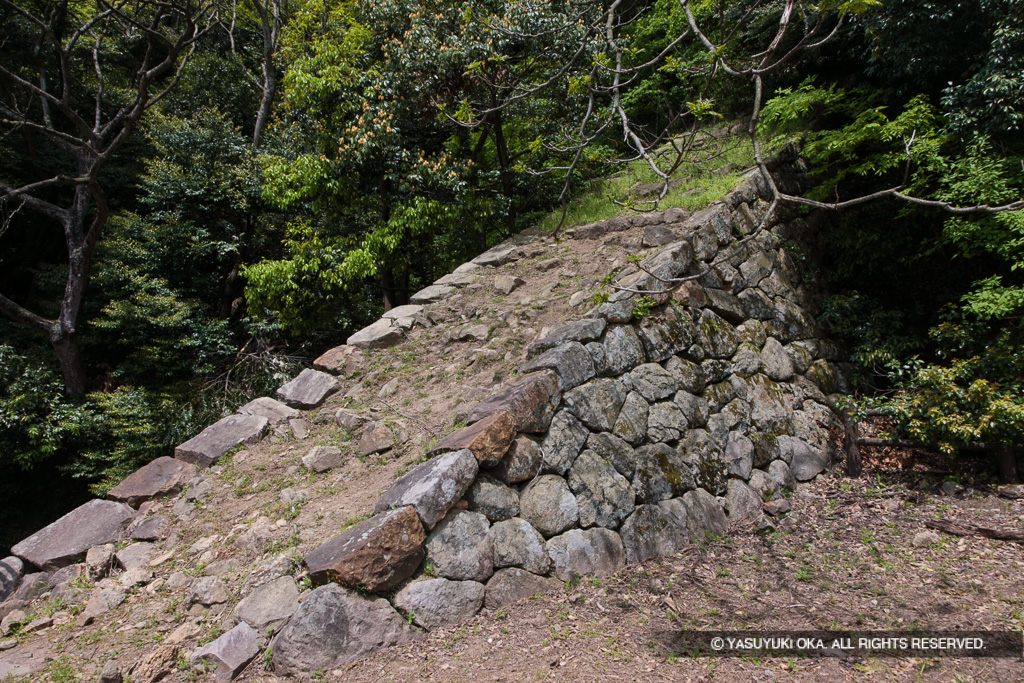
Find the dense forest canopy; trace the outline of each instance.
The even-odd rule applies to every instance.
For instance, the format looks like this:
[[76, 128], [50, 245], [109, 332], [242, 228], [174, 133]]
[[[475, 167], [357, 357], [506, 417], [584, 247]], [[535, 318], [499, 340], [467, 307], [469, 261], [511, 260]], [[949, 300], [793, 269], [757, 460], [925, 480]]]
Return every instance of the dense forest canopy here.
[[101, 492], [237, 405], [274, 387], [290, 369], [353, 332], [460, 262], [559, 209], [625, 162], [643, 163], [662, 184], [712, 160], [691, 144], [698, 128], [754, 114], [751, 127], [761, 155], [798, 138], [820, 184], [803, 200], [842, 207], [829, 222], [824, 276], [832, 293], [821, 318], [850, 346], [865, 403], [893, 415], [899, 433], [951, 451], [968, 442], [1023, 444], [1024, 213], [1015, 210], [1024, 194], [1024, 0], [819, 0], [616, 0], [612, 2], [469, 0], [455, 4], [425, 0], [279, 0], [139, 2], [0, 0], [0, 425], [0, 482], [7, 544], [85, 496]]

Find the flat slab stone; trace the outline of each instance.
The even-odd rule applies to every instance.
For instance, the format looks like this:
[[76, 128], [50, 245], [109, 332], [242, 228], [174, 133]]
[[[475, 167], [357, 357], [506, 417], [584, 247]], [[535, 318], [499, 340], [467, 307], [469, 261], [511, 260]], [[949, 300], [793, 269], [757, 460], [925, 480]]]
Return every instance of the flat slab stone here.
[[518, 568], [508, 568], [497, 571], [487, 583], [485, 593], [485, 604], [488, 609], [496, 609], [508, 604], [529, 598], [534, 595], [562, 589], [564, 584], [557, 579], [539, 576]]
[[592, 356], [586, 348], [579, 342], [566, 342], [542, 353], [520, 367], [521, 372], [528, 373], [548, 369], [557, 372], [560, 378], [560, 390], [567, 391], [580, 385], [594, 377], [596, 372]]
[[503, 243], [496, 246], [471, 260], [471, 263], [481, 266], [500, 266], [518, 259], [520, 256], [520, 250], [517, 246]]
[[260, 397], [246, 404], [239, 408], [238, 413], [245, 415], [253, 415], [266, 417], [272, 425], [276, 425], [284, 423], [294, 418], [298, 418], [302, 415], [299, 411], [277, 400], [267, 397]]
[[453, 581], [441, 578], [413, 582], [401, 590], [394, 598], [394, 603], [400, 612], [411, 616], [414, 623], [430, 631], [456, 625], [468, 619], [477, 613], [483, 604], [485, 593], [485, 585], [475, 581]]
[[11, 555], [0, 562], [0, 603], [4, 602], [14, 593], [21, 578], [24, 574], [24, 564], [20, 558]]
[[334, 375], [348, 377], [362, 370], [365, 364], [365, 356], [360, 349], [346, 344], [335, 347], [327, 351], [312, 362], [314, 369]]
[[348, 346], [363, 349], [387, 348], [400, 342], [404, 337], [404, 331], [390, 319], [382, 318], [349, 337], [346, 342]]
[[537, 433], [546, 431], [560, 398], [559, 385], [560, 380], [557, 374], [549, 370], [529, 374], [518, 378], [502, 391], [490, 397], [475, 407], [468, 417], [468, 423], [474, 423], [501, 411], [507, 411], [512, 418], [517, 430], [521, 432]]
[[387, 590], [396, 586], [412, 575], [424, 558], [426, 535], [416, 510], [409, 506], [394, 510], [385, 510], [332, 539], [307, 555], [305, 559], [311, 579], [316, 585], [331, 581], [371, 591]]
[[340, 389], [340, 384], [334, 376], [320, 371], [306, 368], [298, 376], [278, 389], [277, 393], [280, 400], [292, 407], [308, 409], [319, 406], [326, 398]]
[[119, 564], [127, 571], [145, 568], [156, 552], [156, 546], [149, 542], [136, 542], [116, 552], [116, 558]]
[[527, 355], [531, 358], [549, 349], [568, 342], [579, 342], [584, 344], [599, 340], [608, 323], [600, 318], [592, 318], [572, 322], [556, 328], [547, 333], [544, 337], [528, 346]]
[[205, 429], [196, 436], [175, 448], [175, 458], [202, 467], [208, 467], [214, 464], [228, 451], [240, 445], [250, 445], [258, 442], [268, 431], [270, 423], [266, 417], [250, 415], [232, 415], [222, 419]]
[[274, 673], [278, 676], [304, 676], [319, 670], [327, 671], [353, 662], [373, 652], [390, 646], [414, 641], [420, 636], [385, 599], [360, 595], [334, 584], [328, 584], [312, 591], [272, 643]]
[[281, 576], [254, 589], [252, 593], [238, 603], [234, 611], [235, 618], [249, 625], [259, 633], [263, 633], [284, 623], [299, 607], [299, 593], [295, 580], [290, 576]]
[[435, 285], [445, 285], [459, 288], [474, 284], [479, 281], [479, 277], [468, 272], [454, 272], [440, 278], [433, 283]]
[[385, 312], [381, 317], [385, 319], [395, 319], [393, 320], [412, 317], [423, 312], [425, 306], [410, 304], [395, 307]]
[[439, 455], [428, 461], [419, 465], [401, 477], [379, 498], [374, 513], [384, 512], [394, 507], [413, 506], [425, 526], [429, 529], [433, 528], [468, 489], [477, 475], [479, 465], [473, 453], [467, 449]]
[[143, 502], [177, 494], [196, 473], [196, 468], [193, 464], [174, 458], [162, 456], [135, 471], [107, 493], [107, 499], [125, 503], [134, 508], [138, 508]]
[[243, 623], [236, 626], [212, 642], [194, 651], [189, 659], [193, 666], [203, 663], [213, 670], [215, 677], [219, 680], [232, 680], [260, 653], [259, 635], [249, 624]]
[[132, 540], [141, 541], [153, 541], [163, 539], [171, 523], [170, 517], [161, 515], [157, 515], [145, 519], [135, 525], [131, 532], [131, 536]]
[[509, 449], [516, 436], [516, 427], [510, 414], [505, 411], [501, 411], [463, 428], [456, 430], [441, 440], [429, 453], [432, 455], [445, 452], [467, 449], [474, 454], [481, 466], [496, 465]]
[[[422, 305], [438, 301], [446, 298], [456, 291], [455, 287], [447, 285], [431, 285], [412, 295], [409, 300], [411, 304], [417, 304]], [[349, 343], [352, 343], [350, 339]]]
[[75, 509], [49, 525], [15, 545], [11, 550], [12, 554], [45, 571], [52, 571], [82, 560], [90, 547], [116, 542], [121, 532], [136, 513], [129, 507], [118, 502], [94, 499]]

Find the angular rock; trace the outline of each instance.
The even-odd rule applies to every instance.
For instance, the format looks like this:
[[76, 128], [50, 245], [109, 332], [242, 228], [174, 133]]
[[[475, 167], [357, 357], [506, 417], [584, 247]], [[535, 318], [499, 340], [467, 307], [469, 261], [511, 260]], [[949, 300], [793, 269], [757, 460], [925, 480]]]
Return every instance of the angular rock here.
[[734, 375], [730, 381], [736, 395], [744, 400], [751, 406], [750, 419], [753, 426], [760, 430], [773, 433], [785, 432], [790, 427], [793, 417], [793, 408], [787, 403], [782, 386], [762, 374], [755, 374], [745, 379]]
[[627, 396], [619, 413], [612, 430], [614, 435], [634, 446], [641, 444], [647, 438], [649, 414], [650, 408], [646, 400], [637, 392], [630, 392]]
[[728, 473], [724, 455], [721, 449], [708, 431], [700, 429], [693, 429], [688, 432], [685, 437], [678, 445], [678, 451], [682, 459], [689, 467], [693, 474], [695, 487], [703, 488], [717, 495], [725, 492]]
[[769, 474], [762, 470], [756, 469], [751, 474], [748, 485], [760, 498], [762, 502], [769, 501], [781, 497], [780, 488], [778, 484]]
[[525, 435], [519, 435], [513, 442], [508, 451], [499, 463], [489, 470], [490, 474], [500, 481], [506, 484], [511, 484], [529, 480], [536, 476], [540, 471], [543, 458], [540, 446], [535, 439]]
[[697, 333], [692, 322], [678, 310], [676, 306], [670, 304], [652, 312], [641, 321], [638, 332], [647, 360], [657, 362], [665, 360], [676, 353], [684, 351], [696, 341]]
[[24, 574], [24, 565], [21, 559], [15, 556], [11, 556], [0, 561], [0, 603], [6, 601], [10, 596], [14, 594], [21, 579]]
[[547, 573], [550, 563], [545, 546], [544, 539], [529, 522], [521, 518], [515, 518], [496, 523], [492, 526], [490, 532], [494, 545], [494, 568], [518, 567], [535, 574]]
[[95, 618], [116, 608], [125, 600], [126, 595], [123, 591], [115, 589], [99, 589], [93, 591], [83, 612], [80, 614], [76, 623], [80, 627], [90, 624]]
[[520, 370], [525, 373], [548, 369], [554, 371], [559, 375], [560, 381], [559, 387], [561, 391], [567, 391], [580, 385], [594, 377], [596, 372], [592, 357], [585, 347], [579, 342], [566, 342], [542, 353], [523, 365]]
[[578, 342], [582, 344], [597, 341], [603, 333], [607, 325], [605, 320], [598, 318], [590, 318], [569, 323], [556, 328], [548, 332], [544, 337], [528, 346], [527, 351], [528, 357], [532, 358], [547, 350], [568, 342]]
[[791, 491], [795, 491], [797, 482], [789, 466], [781, 460], [774, 460], [769, 464], [768, 474], [779, 487]]
[[354, 433], [370, 421], [368, 418], [348, 410], [342, 408], [337, 410], [334, 418], [337, 425], [350, 432]]
[[269, 429], [269, 421], [266, 417], [256, 416], [232, 415], [222, 419], [206, 428], [195, 437], [176, 447], [174, 458], [203, 467], [208, 467], [216, 463], [224, 454], [240, 445], [249, 445], [259, 442]]
[[469, 510], [482, 513], [492, 524], [518, 516], [519, 512], [519, 496], [518, 492], [492, 477], [485, 474], [480, 474], [464, 496]]
[[600, 378], [566, 392], [562, 397], [567, 409], [589, 428], [595, 431], [611, 431], [626, 397], [625, 387], [620, 380]]
[[279, 399], [289, 406], [304, 409], [314, 408], [320, 405], [326, 398], [340, 389], [340, 384], [333, 375], [308, 368], [301, 371], [299, 375], [278, 389], [277, 394]]
[[495, 279], [493, 284], [494, 288], [499, 294], [506, 295], [510, 294], [521, 285], [525, 284], [526, 281], [521, 278], [508, 275], [498, 275]]
[[380, 421], [368, 423], [363, 430], [357, 442], [356, 446], [361, 455], [365, 456], [391, 449], [396, 445], [396, 435], [387, 422]]
[[426, 547], [428, 560], [437, 576], [457, 580], [485, 581], [492, 575], [494, 566], [494, 551], [493, 542], [488, 532], [490, 524], [483, 514], [462, 510], [451, 510], [428, 537]]
[[664, 362], [664, 367], [672, 376], [678, 387], [683, 391], [697, 395], [701, 394], [704, 390], [706, 381], [701, 366], [696, 363], [674, 356]]
[[634, 328], [629, 325], [613, 325], [608, 327], [603, 343], [607, 368], [604, 374], [615, 376], [619, 375], [631, 369], [644, 362], [645, 358], [643, 345]]
[[411, 318], [418, 315], [424, 311], [424, 306], [420, 305], [409, 304], [392, 308], [383, 314], [382, 318], [395, 320], [407, 318]]
[[757, 373], [762, 370], [761, 354], [759, 350], [752, 344], [748, 342], [742, 342], [737, 349], [737, 350], [728, 366], [728, 372], [746, 377]]
[[155, 554], [157, 549], [154, 544], [147, 542], [138, 542], [129, 545], [116, 553], [116, 558], [121, 567], [128, 571], [136, 569], [141, 569], [147, 566]]
[[650, 408], [647, 421], [647, 438], [654, 442], [673, 442], [679, 440], [688, 428], [688, 423], [684, 414], [677, 404], [671, 400], [653, 404]]
[[725, 499], [725, 505], [728, 512], [728, 518], [731, 524], [748, 524], [758, 519], [762, 511], [763, 502], [760, 496], [745, 483], [737, 479], [729, 479], [728, 484], [728, 490]]
[[799, 481], [809, 481], [825, 470], [829, 462], [828, 455], [811, 446], [801, 439], [793, 437], [781, 437], [779, 441], [782, 458], [787, 461], [794, 477]]
[[689, 542], [686, 507], [681, 498], [674, 498], [654, 504], [638, 506], [623, 524], [620, 533], [627, 560], [631, 564], [645, 561], [652, 558], [671, 555], [684, 549]]
[[107, 544], [94, 546], [87, 551], [85, 560], [86, 570], [86, 576], [88, 580], [96, 582], [107, 576], [114, 565], [115, 555], [116, 549], [114, 544], [109, 543]]
[[477, 275], [475, 275], [470, 272], [452, 272], [434, 281], [433, 285], [445, 285], [457, 288], [463, 288], [477, 283], [480, 279]]
[[[411, 304], [427, 304], [446, 299], [456, 291], [455, 287], [447, 285], [432, 285], [420, 290], [411, 296], [409, 300]], [[351, 337], [347, 343], [353, 344]]]
[[729, 476], [740, 478], [744, 480], [749, 479], [753, 467], [754, 455], [754, 447], [750, 439], [738, 432], [731, 432], [724, 450], [725, 460]]
[[696, 396], [684, 391], [679, 391], [675, 396], [673, 400], [680, 409], [687, 420], [688, 425], [692, 428], [696, 428], [706, 424], [710, 411], [707, 403], [703, 397]]
[[283, 403], [268, 397], [261, 397], [249, 402], [238, 409], [238, 413], [244, 415], [252, 415], [266, 417], [272, 426], [282, 424], [293, 418], [299, 418], [301, 415], [300, 411]]
[[636, 464], [636, 457], [634, 449], [624, 440], [615, 435], [604, 432], [589, 435], [586, 446], [603, 458], [609, 461], [615, 469], [627, 479], [631, 479], [634, 473]]
[[349, 377], [354, 375], [362, 370], [365, 364], [365, 356], [360, 349], [346, 344], [330, 349], [313, 361], [313, 369], [335, 375]]
[[507, 411], [513, 419], [516, 430], [520, 432], [539, 433], [547, 430], [560, 397], [558, 375], [551, 371], [542, 371], [529, 374], [516, 379], [505, 389], [477, 405], [469, 415], [468, 422], [474, 423], [498, 412]]
[[428, 529], [432, 528], [463, 495], [476, 477], [479, 467], [475, 457], [469, 449], [442, 454], [417, 466], [401, 477], [379, 498], [375, 508], [375, 513], [383, 512], [395, 507], [413, 506], [423, 523]]
[[510, 447], [516, 436], [516, 426], [510, 414], [505, 411], [500, 411], [453, 432], [445, 437], [428, 452], [432, 455], [440, 453], [467, 449], [472, 452], [481, 466], [497, 465]]
[[117, 541], [122, 531], [136, 513], [130, 508], [117, 502], [94, 499], [80, 506], [12, 547], [12, 554], [45, 571], [53, 571], [82, 559], [90, 547]]
[[542, 456], [542, 471], [564, 475], [572, 465], [590, 434], [583, 425], [573, 414], [566, 410], [560, 410], [552, 419], [548, 432], [541, 444], [540, 449]]
[[172, 671], [177, 669], [177, 663], [179, 652], [179, 647], [172, 644], [163, 644], [144, 656], [133, 669], [131, 679], [132, 683], [156, 683], [161, 680]]
[[696, 489], [687, 493], [682, 497], [687, 511], [687, 523], [688, 531], [691, 542], [702, 542], [708, 538], [709, 534], [720, 536], [727, 532], [728, 522], [724, 513], [713, 496], [703, 489]]
[[396, 608], [401, 612], [412, 617], [412, 622], [429, 631], [454, 626], [467, 620], [477, 613], [483, 605], [485, 593], [485, 585], [475, 581], [452, 581], [440, 578], [412, 582], [396, 594], [393, 601]]
[[329, 583], [312, 591], [272, 643], [274, 673], [278, 676], [303, 676], [319, 670], [330, 670], [353, 662], [375, 651], [394, 645], [411, 642], [417, 638], [416, 633], [385, 599], [363, 596]]
[[579, 520], [579, 508], [577, 500], [570, 490], [565, 480], [555, 475], [541, 475], [529, 483], [520, 494], [520, 515], [545, 537], [554, 536], [576, 525]]
[[306, 555], [305, 560], [312, 582], [318, 585], [331, 581], [373, 592], [387, 590], [396, 586], [413, 574], [423, 559], [426, 536], [418, 515], [413, 507], [403, 507], [393, 510], [385, 510], [330, 540]]
[[741, 340], [734, 327], [712, 311], [706, 309], [702, 312], [699, 324], [700, 342], [706, 354], [712, 358], [729, 358], [734, 354]]
[[97, 683], [123, 683], [123, 677], [120, 670], [117, 665], [116, 661], [112, 660], [108, 660], [104, 666]]
[[162, 456], [135, 471], [107, 493], [107, 499], [125, 503], [135, 509], [147, 500], [159, 499], [177, 494], [196, 473], [196, 466], [174, 458]]
[[347, 339], [346, 344], [350, 347], [357, 349], [373, 349], [386, 348], [398, 344], [404, 337], [403, 329], [390, 319], [382, 318], [352, 335]]
[[302, 459], [303, 466], [312, 471], [318, 473], [326, 472], [341, 465], [344, 459], [342, 451], [336, 447], [330, 446], [317, 446], [310, 450]]
[[763, 507], [764, 512], [772, 516], [779, 516], [791, 511], [792, 507], [788, 499], [784, 498], [780, 498], [766, 502]]
[[634, 509], [635, 493], [628, 480], [622, 475], [606, 460], [591, 450], [585, 450], [576, 460], [569, 472], [568, 484], [578, 503], [580, 525], [585, 528], [596, 525], [602, 527], [615, 529]]
[[497, 571], [487, 584], [485, 592], [485, 606], [489, 609], [497, 609], [511, 603], [526, 599], [538, 594], [542, 594], [561, 589], [564, 585], [556, 579], [536, 575], [519, 568], [507, 568]]
[[595, 528], [587, 530], [573, 529], [562, 535], [549, 539], [546, 545], [552, 564], [552, 572], [561, 581], [571, 581], [580, 576], [609, 576], [625, 566], [626, 553], [618, 533], [602, 528]]
[[768, 337], [761, 352], [761, 359], [765, 374], [770, 378], [776, 381], [787, 381], [791, 379], [794, 373], [794, 365], [784, 346], [774, 337]]
[[239, 602], [234, 611], [234, 615], [237, 620], [247, 624], [262, 635], [271, 630], [276, 631], [299, 607], [299, 592], [294, 579], [289, 576], [281, 576], [256, 588], [245, 598]]
[[471, 260], [470, 262], [479, 266], [499, 266], [517, 260], [520, 256], [520, 249], [516, 246], [503, 242]]
[[722, 318], [734, 325], [740, 324], [746, 318], [742, 302], [735, 296], [719, 289], [710, 288], [705, 291], [708, 299], [707, 309], [708, 308]]
[[652, 403], [671, 396], [675, 394], [679, 387], [673, 374], [657, 363], [647, 363], [637, 367], [629, 374], [633, 387], [647, 402]]
[[231, 680], [240, 674], [245, 667], [260, 653], [259, 636], [256, 631], [246, 623], [242, 623], [228, 631], [212, 642], [198, 649], [191, 654], [190, 661], [194, 667], [204, 662], [208, 670], [212, 670], [217, 680]]
[[694, 488], [694, 478], [691, 468], [683, 459], [679, 452], [663, 443], [657, 443], [636, 448], [636, 468], [632, 482], [638, 503], [654, 503], [683, 495], [688, 490]]
[[678, 240], [678, 236], [670, 229], [664, 226], [655, 225], [646, 227], [641, 238], [641, 247], [647, 248], [669, 244]]
[[187, 602], [188, 606], [199, 604], [208, 607], [227, 602], [230, 598], [225, 582], [221, 578], [214, 576], [205, 576], [195, 579], [190, 585], [187, 596]]

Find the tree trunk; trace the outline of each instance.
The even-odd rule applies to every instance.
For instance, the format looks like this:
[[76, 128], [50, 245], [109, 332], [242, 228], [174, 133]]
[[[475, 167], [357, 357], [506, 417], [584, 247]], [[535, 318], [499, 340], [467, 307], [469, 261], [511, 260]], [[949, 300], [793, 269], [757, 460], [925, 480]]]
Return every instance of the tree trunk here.
[[511, 163], [507, 143], [503, 131], [503, 119], [498, 111], [492, 124], [492, 136], [494, 140], [499, 164], [499, 175], [502, 187], [502, 191], [508, 203], [508, 209], [506, 215], [506, 226], [507, 236], [515, 235], [516, 217], [513, 201], [514, 191], [510, 169]]
[[858, 436], [856, 426], [851, 417], [849, 410], [844, 409], [841, 414], [845, 435], [845, 447], [847, 458], [847, 475], [850, 477], [860, 477], [862, 473], [862, 460], [860, 450], [858, 444]]
[[1016, 454], [1013, 445], [1001, 444], [996, 450], [996, 456], [998, 461], [1000, 480], [1002, 484], [1014, 484], [1018, 483], [1018, 479], [1016, 465]]
[[65, 394], [72, 398], [82, 398], [86, 392], [87, 379], [79, 345], [78, 335], [76, 331], [63, 329], [60, 325], [55, 327], [50, 341], [58, 360], [61, 370], [65, 388]]

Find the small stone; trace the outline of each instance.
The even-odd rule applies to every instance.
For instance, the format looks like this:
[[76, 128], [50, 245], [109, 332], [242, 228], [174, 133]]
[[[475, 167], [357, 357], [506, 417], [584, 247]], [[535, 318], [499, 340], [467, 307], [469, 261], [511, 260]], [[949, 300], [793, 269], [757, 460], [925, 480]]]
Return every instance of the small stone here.
[[87, 552], [85, 560], [87, 579], [91, 581], [96, 582], [107, 576], [113, 565], [115, 553], [115, 547], [112, 543], [91, 547]]
[[144, 568], [152, 558], [156, 550], [156, 546], [148, 542], [138, 542], [132, 544], [117, 552], [116, 557], [119, 564], [127, 571]]
[[941, 542], [941, 536], [936, 531], [930, 530], [927, 530], [916, 533], [913, 539], [912, 543], [915, 548], [922, 548], [940, 544]]
[[0, 633], [7, 635], [13, 631], [15, 627], [27, 621], [28, 617], [27, 613], [20, 609], [16, 609], [8, 613], [0, 622]]
[[498, 275], [495, 279], [493, 284], [494, 288], [499, 294], [506, 295], [510, 294], [521, 285], [525, 284], [526, 281], [521, 278], [507, 275]]
[[105, 664], [98, 679], [98, 683], [123, 683], [123, 676], [117, 664], [114, 660], [108, 660]]
[[368, 423], [363, 430], [356, 446], [362, 456], [364, 456], [389, 450], [396, 445], [396, 434], [386, 422], [379, 421]]
[[203, 576], [196, 579], [192, 582], [188, 590], [187, 601], [188, 606], [199, 604], [208, 607], [227, 602], [230, 598], [225, 582], [218, 577]]
[[236, 626], [215, 640], [192, 653], [190, 661], [193, 666], [203, 663], [213, 668], [215, 677], [219, 680], [231, 680], [240, 674], [245, 667], [260, 653], [259, 634], [245, 622]]
[[298, 487], [288, 487], [280, 491], [279, 497], [282, 503], [289, 505], [301, 504], [309, 500], [311, 494], [309, 489]]
[[142, 658], [132, 672], [131, 683], [155, 683], [161, 680], [177, 667], [179, 649], [176, 645], [163, 644]]
[[438, 578], [412, 582], [401, 590], [394, 598], [394, 605], [401, 612], [412, 617], [413, 622], [429, 631], [454, 626], [469, 619], [479, 611], [484, 601], [485, 585], [475, 581], [451, 581], [447, 579]]
[[764, 504], [763, 509], [765, 513], [774, 516], [778, 516], [791, 511], [792, 507], [788, 499], [784, 498], [780, 498], [778, 499], [769, 501]]
[[368, 418], [342, 408], [335, 413], [335, 421], [338, 426], [352, 433], [354, 433], [364, 425], [370, 421]]
[[131, 539], [139, 541], [154, 541], [164, 539], [171, 522], [170, 518], [162, 515], [156, 515], [144, 519], [135, 526], [131, 533]]
[[121, 590], [109, 588], [101, 588], [93, 591], [84, 610], [79, 616], [77, 624], [80, 627], [90, 624], [96, 617], [108, 612], [117, 607], [125, 600], [126, 594]]
[[344, 459], [342, 451], [336, 447], [330, 446], [317, 446], [310, 450], [302, 459], [303, 466], [312, 471], [318, 473], [322, 473], [335, 468], [341, 465]]
[[340, 389], [340, 385], [337, 379], [332, 375], [312, 369], [306, 368], [295, 378], [278, 389], [277, 394], [280, 400], [291, 407], [307, 409], [319, 406], [326, 398]]

